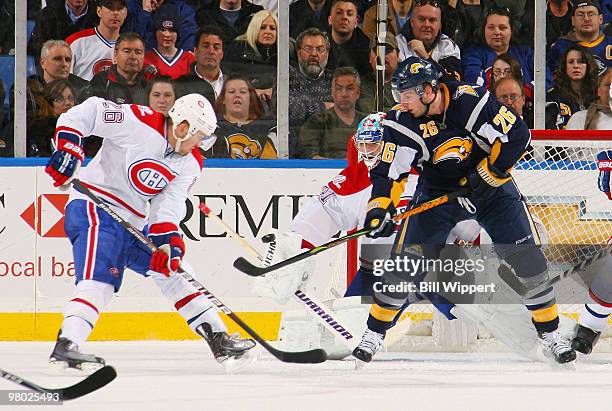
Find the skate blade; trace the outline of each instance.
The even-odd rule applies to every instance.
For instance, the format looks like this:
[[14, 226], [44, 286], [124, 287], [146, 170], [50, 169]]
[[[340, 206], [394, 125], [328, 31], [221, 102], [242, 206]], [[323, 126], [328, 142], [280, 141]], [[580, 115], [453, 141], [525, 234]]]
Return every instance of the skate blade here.
[[248, 367], [257, 361], [260, 355], [259, 350], [251, 349], [239, 358], [229, 358], [225, 360], [221, 363], [223, 366], [226, 374], [234, 374], [238, 373], [244, 369]]
[[549, 364], [551, 371], [556, 372], [575, 372], [576, 368], [575, 361], [573, 361], [565, 363], [559, 363], [554, 360], [554, 358], [549, 359]]
[[80, 376], [89, 375], [102, 368], [105, 364], [95, 363], [83, 363], [78, 367], [70, 367], [68, 362], [59, 360], [49, 360], [49, 372], [54, 375], [67, 375]]
[[356, 370], [360, 370], [364, 368], [367, 363], [359, 359], [355, 358], [354, 360], [355, 362], [354, 369]]

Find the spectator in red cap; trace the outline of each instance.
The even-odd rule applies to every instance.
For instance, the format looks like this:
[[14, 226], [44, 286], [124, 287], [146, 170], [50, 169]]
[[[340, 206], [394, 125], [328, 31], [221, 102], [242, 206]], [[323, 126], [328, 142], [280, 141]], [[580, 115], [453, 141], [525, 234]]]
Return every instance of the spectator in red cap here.
[[172, 14], [168, 14], [161, 12], [154, 16], [153, 22], [155, 30], [155, 34], [156, 46], [152, 49], [148, 50], [145, 55], [145, 66], [152, 65], [157, 69], [157, 73], [161, 75], [169, 76], [173, 79], [176, 79], [183, 75], [189, 73], [190, 65], [195, 61], [195, 57], [192, 52], [177, 48], [177, 40], [179, 36], [180, 26], [179, 20]]

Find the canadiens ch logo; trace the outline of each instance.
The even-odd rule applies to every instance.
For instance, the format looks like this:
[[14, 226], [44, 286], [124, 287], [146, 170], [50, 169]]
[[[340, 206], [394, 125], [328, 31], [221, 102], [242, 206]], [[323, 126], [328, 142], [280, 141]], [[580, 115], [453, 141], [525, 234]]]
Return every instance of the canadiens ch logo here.
[[176, 177], [176, 173], [163, 163], [152, 159], [143, 159], [131, 164], [128, 169], [128, 179], [135, 190], [145, 196], [153, 196], [157, 194], [171, 181]]
[[229, 150], [230, 158], [235, 159], [246, 159], [259, 158], [261, 154], [261, 146], [258, 141], [252, 139], [241, 133], [237, 133], [227, 137], [227, 142], [229, 146]]
[[433, 162], [434, 164], [448, 160], [455, 161], [458, 163], [466, 159], [472, 151], [473, 143], [470, 138], [453, 137], [434, 149]]
[[94, 75], [100, 72], [109, 70], [112, 66], [114, 62], [110, 59], [102, 59], [98, 61], [93, 65], [92, 70], [93, 75]]

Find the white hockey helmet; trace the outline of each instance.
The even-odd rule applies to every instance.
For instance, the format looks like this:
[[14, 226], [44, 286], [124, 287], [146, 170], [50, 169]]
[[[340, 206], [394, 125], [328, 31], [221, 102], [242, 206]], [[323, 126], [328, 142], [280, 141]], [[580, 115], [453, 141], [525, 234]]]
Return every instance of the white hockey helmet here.
[[199, 132], [203, 133], [205, 137], [203, 144], [209, 147], [202, 147], [205, 150], [211, 147], [216, 138], [206, 138], [212, 136], [217, 127], [217, 120], [216, 115], [212, 106], [206, 98], [199, 94], [195, 93], [183, 96], [176, 100], [174, 104], [168, 113], [173, 123], [173, 133], [178, 125], [183, 121], [187, 121], [189, 125], [189, 129], [187, 134], [183, 139], [177, 139], [175, 150], [177, 152], [181, 143], [195, 134]]

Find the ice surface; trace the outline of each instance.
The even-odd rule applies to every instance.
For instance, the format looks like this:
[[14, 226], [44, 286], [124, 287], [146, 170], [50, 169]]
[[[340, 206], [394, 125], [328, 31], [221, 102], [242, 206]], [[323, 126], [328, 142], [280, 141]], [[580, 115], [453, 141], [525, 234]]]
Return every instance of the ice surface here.
[[[265, 353], [259, 361], [238, 375], [226, 375], [220, 365], [215, 362], [204, 343], [199, 341], [155, 342], [90, 342], [84, 350], [101, 356], [117, 369], [118, 377], [108, 386], [88, 396], [66, 403], [61, 407], [44, 409], [79, 410], [286, 410], [342, 411], [347, 410], [453, 410], [555, 410], [612, 410], [612, 354], [597, 354], [587, 361], [577, 363], [575, 371], [555, 370], [547, 364], [527, 362], [512, 354], [381, 353], [361, 371], [355, 371], [353, 361], [331, 361], [317, 365], [283, 364]], [[0, 347], [0, 367], [43, 386], [56, 387], [69, 385], [77, 381], [77, 377], [52, 375], [46, 361], [53, 344], [49, 342], [1, 342]], [[0, 390], [21, 389], [18, 385], [0, 379]], [[19, 406], [11, 409], [23, 410], [43, 408]]]

